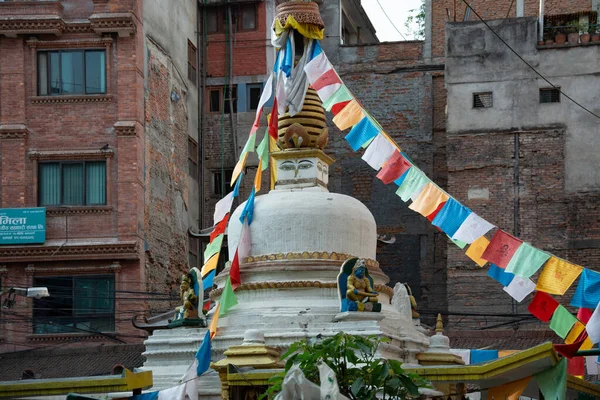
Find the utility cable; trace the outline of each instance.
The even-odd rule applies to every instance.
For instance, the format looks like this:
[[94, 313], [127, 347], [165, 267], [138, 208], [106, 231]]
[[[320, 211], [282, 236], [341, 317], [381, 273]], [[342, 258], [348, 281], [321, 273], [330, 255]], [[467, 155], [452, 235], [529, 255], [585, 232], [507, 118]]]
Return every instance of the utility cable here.
[[381, 4], [379, 0], [376, 0], [377, 3], [390, 23], [391, 23], [394, 28], [406, 42], [407, 39], [405, 37], [396, 26], [387, 13]]
[[485, 24], [488, 29], [514, 54], [525, 64], [537, 75], [546, 82], [553, 88], [558, 91], [566, 98], [582, 109], [586, 111], [598, 119], [600, 119], [600, 116], [581, 104], [565, 93], [558, 87], [551, 82], [534, 67], [528, 62], [518, 53], [488, 24], [466, 0], [462, 0], [472, 11], [476, 15], [479, 20]]

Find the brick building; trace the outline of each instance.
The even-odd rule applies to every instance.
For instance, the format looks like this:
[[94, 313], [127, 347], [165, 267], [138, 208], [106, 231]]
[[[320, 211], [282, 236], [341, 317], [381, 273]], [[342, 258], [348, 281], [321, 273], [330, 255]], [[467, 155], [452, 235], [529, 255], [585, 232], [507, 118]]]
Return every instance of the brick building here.
[[178, 277], [197, 261], [198, 245], [188, 232], [199, 229], [198, 185], [197, 8], [195, 0], [173, 2], [165, 0], [16, 0], [0, 2], [0, 210], [45, 207], [45, 240], [34, 243], [1, 243], [0, 248], [0, 276], [2, 288], [47, 286], [51, 296], [40, 300], [17, 297], [15, 306], [0, 311], [0, 353], [68, 343], [73, 346], [125, 343], [141, 343], [146, 334], [131, 325], [132, 316], [169, 310], [178, 302]]

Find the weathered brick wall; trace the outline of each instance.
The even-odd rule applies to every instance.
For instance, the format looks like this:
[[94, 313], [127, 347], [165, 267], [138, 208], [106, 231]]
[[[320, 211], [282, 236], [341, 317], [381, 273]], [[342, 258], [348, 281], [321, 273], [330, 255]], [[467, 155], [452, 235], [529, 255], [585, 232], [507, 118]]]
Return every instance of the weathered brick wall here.
[[[178, 298], [179, 279], [181, 275], [189, 270], [188, 261], [188, 251], [187, 216], [188, 190], [187, 186], [188, 166], [188, 116], [181, 82], [168, 57], [162, 50], [148, 41], [147, 89], [145, 94], [146, 126], [147, 143], [146, 148], [146, 158], [145, 227], [147, 247], [146, 276], [146, 287], [149, 292], [169, 294]], [[167, 310], [179, 302], [150, 301], [150, 310], [154, 312]], [[177, 93], [180, 97], [180, 101], [171, 101], [171, 92]]]
[[[449, 21], [447, 11], [448, 10], [450, 14], [450, 21], [462, 21], [464, 17], [467, 6], [464, 2], [451, 0], [432, 0], [432, 53], [433, 57], [445, 57], [445, 22]], [[468, 3], [483, 19], [488, 20], [512, 17], [516, 17], [516, 3], [511, 0], [472, 0]], [[573, 0], [569, 1], [555, 0], [547, 0], [545, 3], [545, 15], [551, 15], [584, 11], [588, 11], [592, 9], [592, 0]], [[538, 16], [539, 12], [539, 0], [525, 0], [525, 16]], [[474, 21], [478, 19], [474, 13], [471, 13], [470, 21]], [[456, 4], [456, 18], [454, 18], [453, 13], [455, 2]]]

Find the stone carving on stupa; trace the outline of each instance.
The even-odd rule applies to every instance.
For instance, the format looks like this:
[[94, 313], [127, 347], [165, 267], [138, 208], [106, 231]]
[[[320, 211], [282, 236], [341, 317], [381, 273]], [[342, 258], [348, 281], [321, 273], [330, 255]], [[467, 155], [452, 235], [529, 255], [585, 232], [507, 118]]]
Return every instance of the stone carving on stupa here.
[[378, 301], [378, 293], [373, 290], [373, 280], [369, 273], [365, 260], [357, 258], [351, 258], [342, 264], [338, 278], [338, 291], [340, 298], [340, 312], [356, 311], [381, 312], [381, 305]]

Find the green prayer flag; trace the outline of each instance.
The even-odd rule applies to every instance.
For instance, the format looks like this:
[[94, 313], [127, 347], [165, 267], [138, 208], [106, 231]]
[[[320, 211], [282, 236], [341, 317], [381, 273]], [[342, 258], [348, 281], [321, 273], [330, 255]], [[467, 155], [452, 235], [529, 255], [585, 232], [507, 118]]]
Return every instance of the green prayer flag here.
[[336, 104], [347, 101], [353, 100], [354, 98], [346, 86], [347, 85], [343, 85], [322, 105], [327, 111], [331, 111], [332, 107]]
[[529, 278], [538, 271], [545, 262], [549, 259], [551, 255], [536, 248], [526, 243], [522, 243], [519, 247], [506, 267], [506, 272], [510, 272], [515, 275]]
[[240, 155], [240, 160], [244, 154], [250, 152], [254, 152], [255, 149], [256, 133], [252, 133], [249, 137]]
[[573, 326], [577, 322], [577, 318], [570, 313], [563, 305], [559, 305], [554, 312], [554, 313], [550, 322], [550, 328], [559, 336], [564, 339], [566, 337]]
[[562, 358], [554, 367], [538, 374], [534, 375], [534, 377], [545, 399], [550, 400], [565, 400], [566, 396], [567, 382], [567, 358]]
[[218, 236], [206, 247], [204, 254], [204, 259], [205, 261], [210, 259], [213, 255], [219, 252], [221, 248], [224, 236], [224, 234], [222, 234]]
[[405, 179], [399, 187], [396, 193], [404, 202], [408, 201], [415, 192], [429, 182], [429, 180], [422, 171], [417, 168], [418, 167], [413, 166], [409, 170]]
[[466, 247], [467, 243], [456, 239], [453, 239], [449, 236], [447, 237], [457, 246], [462, 249], [464, 249]]
[[235, 295], [231, 284], [230, 277], [228, 277], [224, 288], [220, 298], [220, 307], [219, 316], [223, 316], [233, 307], [238, 304], [237, 299]]
[[257, 153], [259, 157], [260, 160], [262, 160], [262, 166], [261, 170], [263, 171], [267, 169], [269, 165], [269, 139], [268, 130], [267, 130], [264, 135], [264, 136], [257, 149]]

